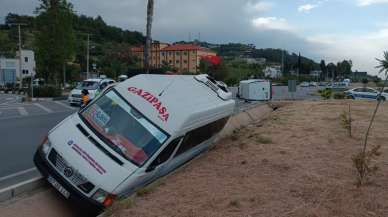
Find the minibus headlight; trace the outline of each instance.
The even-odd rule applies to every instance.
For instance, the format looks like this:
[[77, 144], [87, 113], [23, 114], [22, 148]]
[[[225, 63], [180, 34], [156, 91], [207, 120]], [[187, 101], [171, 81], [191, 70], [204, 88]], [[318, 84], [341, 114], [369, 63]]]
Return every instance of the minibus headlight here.
[[51, 147], [51, 144], [47, 137], [43, 140], [43, 141], [41, 145], [41, 149], [44, 154], [48, 154], [49, 151]]
[[110, 207], [108, 206], [112, 205], [113, 201], [116, 196], [109, 193], [101, 189], [99, 189], [93, 194], [92, 199], [93, 199], [102, 204], [106, 207]]

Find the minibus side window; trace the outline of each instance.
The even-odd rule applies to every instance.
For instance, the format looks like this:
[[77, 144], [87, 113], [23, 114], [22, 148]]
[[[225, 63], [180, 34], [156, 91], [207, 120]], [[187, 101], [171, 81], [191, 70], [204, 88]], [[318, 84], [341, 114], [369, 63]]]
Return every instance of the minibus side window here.
[[158, 156], [150, 165], [148, 169], [148, 171], [150, 171], [154, 169], [158, 166], [169, 160], [171, 156], [182, 139], [181, 137], [174, 140], [168, 145], [165, 148]]
[[176, 156], [177, 156], [185, 152], [209, 139], [213, 136], [221, 131], [225, 125], [228, 120], [228, 118], [223, 118], [199, 128], [198, 128], [187, 133], [184, 139], [177, 152]]

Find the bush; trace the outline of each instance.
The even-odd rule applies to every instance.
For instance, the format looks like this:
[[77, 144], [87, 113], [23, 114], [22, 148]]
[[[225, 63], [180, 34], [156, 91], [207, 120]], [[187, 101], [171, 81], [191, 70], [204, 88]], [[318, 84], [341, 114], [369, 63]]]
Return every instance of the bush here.
[[345, 99], [346, 97], [345, 93], [343, 92], [337, 92], [333, 94], [333, 98], [336, 99]]
[[332, 95], [332, 89], [326, 88], [327, 89], [322, 89], [318, 91], [318, 92], [323, 99], [326, 100], [330, 99]]
[[[62, 91], [60, 88], [53, 86], [44, 86], [40, 87], [34, 87], [33, 90], [33, 96], [36, 97], [58, 97], [62, 96]], [[28, 96], [31, 96], [31, 89], [29, 89], [28, 92]]]

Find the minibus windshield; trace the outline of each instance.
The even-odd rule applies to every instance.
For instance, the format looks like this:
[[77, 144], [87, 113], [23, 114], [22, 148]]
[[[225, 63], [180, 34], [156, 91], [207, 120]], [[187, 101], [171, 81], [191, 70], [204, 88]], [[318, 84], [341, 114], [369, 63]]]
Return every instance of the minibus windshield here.
[[160, 147], [163, 143], [167, 140], [168, 136], [144, 117], [144, 116], [132, 107], [113, 90], [100, 97], [80, 113], [84, 120], [90, 124], [104, 141], [115, 151], [130, 161], [138, 166], [143, 165]]

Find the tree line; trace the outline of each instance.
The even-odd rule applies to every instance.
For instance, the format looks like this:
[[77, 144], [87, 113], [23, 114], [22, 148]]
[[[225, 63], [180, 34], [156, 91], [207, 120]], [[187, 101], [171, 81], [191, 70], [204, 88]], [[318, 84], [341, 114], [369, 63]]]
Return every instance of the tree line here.
[[140, 44], [144, 44], [146, 38], [139, 32], [126, 30], [106, 24], [102, 17], [98, 16], [95, 18], [76, 14], [72, 4], [65, 0], [39, 0], [40, 4], [35, 11], [35, 16], [27, 16], [10, 13], [6, 16], [4, 24], [0, 26], [0, 55], [8, 57], [14, 57], [17, 46], [18, 36], [17, 27], [12, 25], [14, 23], [23, 23], [22, 30], [22, 44], [24, 49], [31, 49], [35, 51], [37, 66], [37, 76], [44, 78], [51, 84], [62, 84], [65, 70], [67, 80], [78, 80], [80, 77], [80, 72], [86, 72], [86, 66], [87, 36], [89, 33], [90, 41], [90, 71], [95, 70], [111, 77], [115, 77], [123, 73], [125, 74], [132, 68], [136, 67], [136, 59], [130, 55], [129, 48]]

